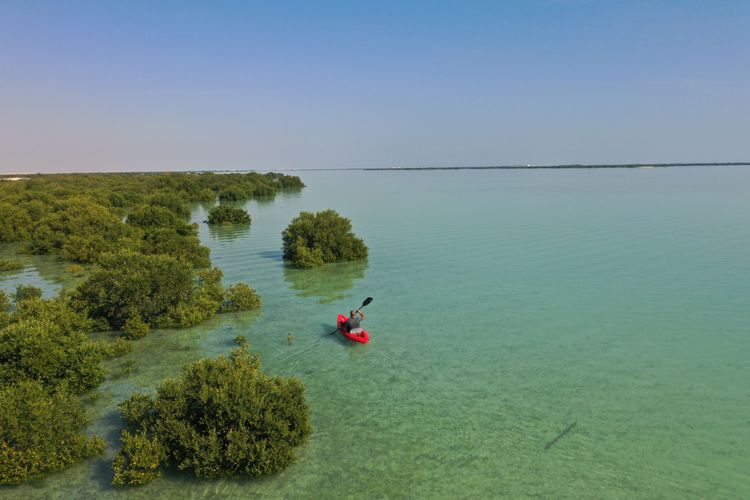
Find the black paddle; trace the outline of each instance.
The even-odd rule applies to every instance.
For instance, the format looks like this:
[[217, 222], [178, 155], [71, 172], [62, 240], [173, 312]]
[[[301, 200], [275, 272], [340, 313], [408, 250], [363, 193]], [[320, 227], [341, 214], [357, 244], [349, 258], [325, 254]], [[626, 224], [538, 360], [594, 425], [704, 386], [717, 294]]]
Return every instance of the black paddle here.
[[[369, 304], [373, 301], [373, 298], [371, 297], [367, 297], [363, 302], [361, 306], [356, 310], [358, 311], [360, 310]], [[337, 329], [330, 333], [329, 335], [332, 335], [339, 331], [338, 326]]]

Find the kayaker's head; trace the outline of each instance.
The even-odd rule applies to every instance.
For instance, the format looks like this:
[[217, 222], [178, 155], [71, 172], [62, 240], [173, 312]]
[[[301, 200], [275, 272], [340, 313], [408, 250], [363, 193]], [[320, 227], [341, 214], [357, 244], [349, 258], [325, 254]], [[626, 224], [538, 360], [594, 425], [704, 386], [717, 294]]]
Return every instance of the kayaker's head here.
[[356, 311], [352, 310], [350, 312], [350, 316], [352, 319], [355, 315], [355, 312]]

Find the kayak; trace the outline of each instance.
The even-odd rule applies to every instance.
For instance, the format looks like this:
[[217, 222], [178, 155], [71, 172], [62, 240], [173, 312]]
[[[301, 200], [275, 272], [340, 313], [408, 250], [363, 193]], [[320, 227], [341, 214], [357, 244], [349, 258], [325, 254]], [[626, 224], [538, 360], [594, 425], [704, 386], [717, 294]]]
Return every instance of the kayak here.
[[347, 332], [345, 328], [345, 324], [349, 317], [339, 314], [337, 319], [337, 323], [339, 332], [347, 338], [353, 341], [363, 343], [368, 343], [370, 339], [368, 333], [364, 329], [359, 333], [351, 333]]

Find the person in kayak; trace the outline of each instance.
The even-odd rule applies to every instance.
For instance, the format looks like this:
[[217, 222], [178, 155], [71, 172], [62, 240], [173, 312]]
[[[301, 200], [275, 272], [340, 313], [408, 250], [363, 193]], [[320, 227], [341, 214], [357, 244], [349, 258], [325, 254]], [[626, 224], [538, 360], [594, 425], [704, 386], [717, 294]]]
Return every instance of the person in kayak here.
[[[360, 321], [365, 320], [365, 316], [360, 310], [354, 311], [350, 311], [350, 316], [346, 323], [345, 328], [347, 332], [355, 334], [363, 332], [363, 330], [360, 326]], [[356, 314], [359, 314], [360, 318], [357, 318]]]

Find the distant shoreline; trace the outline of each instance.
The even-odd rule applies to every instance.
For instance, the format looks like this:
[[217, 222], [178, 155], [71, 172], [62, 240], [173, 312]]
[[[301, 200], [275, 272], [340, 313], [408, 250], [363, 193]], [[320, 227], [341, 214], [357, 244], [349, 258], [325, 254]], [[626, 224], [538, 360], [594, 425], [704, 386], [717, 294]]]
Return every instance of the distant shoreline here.
[[[508, 170], [523, 169], [527, 170], [542, 169], [597, 169], [654, 168], [705, 166], [750, 166], [750, 162], [681, 162], [679, 163], [638, 163], [616, 164], [568, 164], [546, 165], [507, 165], [485, 166], [456, 166], [434, 167], [365, 167], [286, 169], [280, 168], [273, 169], [273, 171], [280, 172], [331, 171], [420, 171], [443, 170]], [[215, 172], [231, 172], [266, 171], [262, 170], [228, 169], [224, 170], [215, 170]]]
[[418, 171], [441, 170], [505, 170], [524, 169], [528, 170], [541, 169], [597, 169], [652, 168], [682, 167], [701, 166], [750, 166], [750, 161], [746, 162], [692, 162], [670, 163], [635, 163], [613, 164], [568, 164], [546, 165], [507, 165], [485, 166], [458, 166], [436, 167], [357, 167], [335, 168], [293, 168], [253, 169], [198, 169], [150, 171], [127, 170], [113, 171], [57, 172], [36, 172], [0, 174], [0, 180], [19, 180], [36, 175], [52, 175], [126, 173], [137, 174], [184, 173], [204, 173], [208, 172], [223, 173], [268, 172], [294, 172], [317, 171]]
[[572, 164], [550, 165], [515, 165], [493, 166], [468, 166], [446, 167], [379, 167], [363, 168], [360, 170], [469, 170], [515, 169], [595, 169], [618, 168], [659, 168], [689, 166], [750, 166], [750, 162], [726, 162], [722, 163], [651, 163], [629, 164]]

